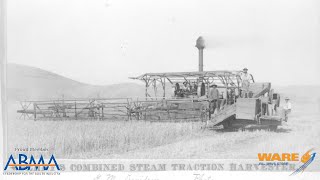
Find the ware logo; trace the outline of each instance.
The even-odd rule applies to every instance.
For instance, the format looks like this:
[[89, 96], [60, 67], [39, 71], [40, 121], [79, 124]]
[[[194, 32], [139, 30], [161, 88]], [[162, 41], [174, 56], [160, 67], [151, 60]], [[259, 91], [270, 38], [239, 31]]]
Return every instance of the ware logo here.
[[[50, 168], [48, 167], [54, 167], [58, 170], [60, 170], [56, 160], [53, 155], [50, 158], [48, 162], [45, 162], [45, 161], [42, 155], [40, 157], [36, 162], [36, 160], [32, 154], [29, 159], [28, 156], [28, 155], [23, 154], [19, 154], [17, 160], [14, 159], [13, 155], [10, 155], [10, 156], [5, 166], [4, 170], [7, 170], [8, 167], [15, 167], [15, 170], [21, 171], [38, 170], [42, 170], [46, 171]], [[30, 168], [33, 167], [35, 168]]]
[[258, 153], [258, 157], [259, 161], [299, 161], [299, 154], [297, 153], [281, 153], [283, 154], [275, 153]]
[[301, 173], [314, 161], [316, 154], [317, 153], [313, 152], [312, 153], [313, 149], [309, 149], [300, 159], [299, 157], [299, 153], [258, 153], [258, 157], [259, 161], [263, 161], [272, 162], [276, 161], [279, 162], [299, 162], [299, 161], [303, 163], [298, 169], [294, 171], [291, 175], [295, 175], [301, 172]]

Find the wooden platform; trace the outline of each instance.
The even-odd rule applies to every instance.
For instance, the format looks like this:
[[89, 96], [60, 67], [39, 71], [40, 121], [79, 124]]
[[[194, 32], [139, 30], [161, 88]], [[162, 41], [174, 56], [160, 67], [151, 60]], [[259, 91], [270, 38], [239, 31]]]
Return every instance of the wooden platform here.
[[257, 98], [238, 98], [237, 102], [236, 103], [236, 118], [238, 119], [255, 120], [256, 120], [256, 115], [260, 112], [261, 100]]
[[232, 105], [227, 106], [222, 110], [220, 111], [213, 117], [212, 118], [208, 123], [209, 126], [217, 126], [222, 124], [224, 120], [228, 119], [229, 118], [234, 115], [235, 115], [236, 111], [236, 104], [234, 104]]

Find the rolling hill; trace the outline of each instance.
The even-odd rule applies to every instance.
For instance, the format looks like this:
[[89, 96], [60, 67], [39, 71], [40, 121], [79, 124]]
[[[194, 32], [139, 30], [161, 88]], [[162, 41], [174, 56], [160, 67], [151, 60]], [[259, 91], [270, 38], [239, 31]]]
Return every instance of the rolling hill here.
[[8, 100], [34, 100], [47, 99], [62, 98], [62, 96], [65, 98], [78, 98], [101, 97], [140, 97], [144, 96], [144, 86], [139, 84], [131, 83], [126, 83], [102, 86], [95, 85], [91, 85], [79, 82], [73, 80], [48, 71], [33, 67], [23, 65], [13, 64], [7, 64], [7, 88]]

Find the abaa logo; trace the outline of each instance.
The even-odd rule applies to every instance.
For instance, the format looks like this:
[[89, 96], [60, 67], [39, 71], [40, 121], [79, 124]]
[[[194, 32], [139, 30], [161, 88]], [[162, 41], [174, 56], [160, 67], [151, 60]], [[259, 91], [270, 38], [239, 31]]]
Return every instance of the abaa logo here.
[[[36, 161], [36, 159], [32, 154], [29, 159], [28, 156], [24, 154], [19, 154], [18, 157], [17, 162], [15, 159], [12, 154], [10, 156], [7, 163], [6, 164], [4, 170], [7, 170], [8, 167], [15, 167], [15, 170], [21, 170], [19, 171], [30, 170], [48, 170], [50, 166], [51, 167], [55, 167], [58, 170], [60, 170], [56, 160], [53, 155], [50, 158], [48, 162], [45, 162], [45, 160], [41, 154], [40, 158]], [[39, 167], [43, 167], [42, 169]], [[35, 168], [30, 168], [33, 167]]]

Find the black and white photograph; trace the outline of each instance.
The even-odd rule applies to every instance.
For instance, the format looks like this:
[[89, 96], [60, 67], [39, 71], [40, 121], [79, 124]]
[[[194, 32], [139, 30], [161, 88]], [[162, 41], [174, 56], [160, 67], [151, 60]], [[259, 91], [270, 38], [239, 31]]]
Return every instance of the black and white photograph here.
[[[229, 171], [246, 172], [278, 172], [286, 177], [295, 176], [314, 178], [319, 177], [320, 163], [320, 1], [315, 0], [101, 0], [1, 0], [1, 90], [3, 161], [3, 174], [48, 172], [47, 166], [53, 169], [49, 172], [99, 172], [114, 171], [129, 172], [138, 171], [143, 172], [166, 171], [193, 172], [212, 171], [221, 171], [227, 175]], [[88, 179], [116, 179], [137, 180], [140, 178], [129, 175], [123, 178], [100, 175]], [[191, 174], [190, 179], [211, 179], [211, 176]], [[139, 179], [167, 179], [160, 176], [156, 178], [149, 175]]]

